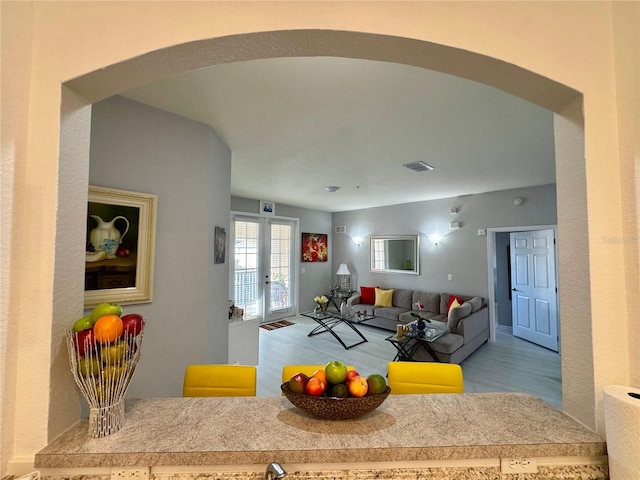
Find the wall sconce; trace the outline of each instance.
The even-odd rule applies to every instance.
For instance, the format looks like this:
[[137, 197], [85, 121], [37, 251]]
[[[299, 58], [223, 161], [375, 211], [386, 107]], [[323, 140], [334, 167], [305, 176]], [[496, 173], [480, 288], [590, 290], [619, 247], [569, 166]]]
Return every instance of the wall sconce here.
[[338, 287], [340, 291], [350, 291], [350, 278], [351, 274], [346, 264], [344, 263], [340, 263], [338, 271], [335, 273], [338, 277]]
[[461, 228], [462, 224], [461, 222], [451, 222], [450, 225], [450, 229], [457, 229]]
[[437, 246], [442, 239], [443, 237], [439, 234], [428, 234], [427, 237], [433, 244]]
[[362, 241], [362, 237], [358, 236], [352, 236], [350, 237], [353, 242], [356, 246], [360, 246], [360, 245]]
[[457, 207], [451, 207], [450, 212], [451, 215], [454, 215], [458, 213], [459, 212], [459, 208]]

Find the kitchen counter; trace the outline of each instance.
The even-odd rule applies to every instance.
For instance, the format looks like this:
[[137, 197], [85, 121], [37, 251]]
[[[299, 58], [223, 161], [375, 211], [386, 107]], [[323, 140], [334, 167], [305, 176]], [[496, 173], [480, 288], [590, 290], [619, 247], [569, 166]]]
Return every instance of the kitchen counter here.
[[600, 470], [606, 472], [606, 444], [601, 437], [548, 404], [530, 395], [515, 393], [474, 393], [443, 395], [392, 395], [374, 412], [350, 421], [320, 421], [295, 408], [285, 397], [165, 398], [127, 400], [124, 426], [120, 431], [100, 439], [89, 438], [87, 420], [78, 423], [36, 455], [35, 466], [46, 475], [48, 469], [88, 469], [98, 467], [152, 467], [170, 466], [195, 471], [208, 467], [257, 465], [262, 469], [271, 462], [300, 465], [340, 464], [359, 465], [385, 463], [409, 465], [420, 461], [427, 469], [430, 462], [459, 467], [468, 461], [475, 465], [492, 465], [500, 471], [500, 457], [535, 458], [541, 466], [545, 458], [553, 460], [552, 464], [571, 464], [604, 465]]

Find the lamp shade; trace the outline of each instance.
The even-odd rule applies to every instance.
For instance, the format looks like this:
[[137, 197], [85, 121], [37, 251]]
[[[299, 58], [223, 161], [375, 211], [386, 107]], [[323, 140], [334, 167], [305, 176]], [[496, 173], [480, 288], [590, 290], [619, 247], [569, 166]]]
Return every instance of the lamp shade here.
[[336, 273], [338, 275], [350, 275], [350, 272], [346, 264], [345, 263], [341, 263], [338, 270]]

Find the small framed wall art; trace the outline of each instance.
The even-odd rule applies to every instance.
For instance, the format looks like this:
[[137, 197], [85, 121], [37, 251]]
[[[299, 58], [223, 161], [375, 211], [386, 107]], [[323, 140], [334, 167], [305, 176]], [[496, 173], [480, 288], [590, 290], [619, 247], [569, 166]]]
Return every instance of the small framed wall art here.
[[275, 215], [275, 203], [268, 201], [260, 201], [260, 213], [263, 215]]
[[214, 240], [215, 244], [215, 251], [214, 264], [220, 264], [225, 262], [226, 246], [226, 230], [222, 227], [215, 227], [215, 236]]

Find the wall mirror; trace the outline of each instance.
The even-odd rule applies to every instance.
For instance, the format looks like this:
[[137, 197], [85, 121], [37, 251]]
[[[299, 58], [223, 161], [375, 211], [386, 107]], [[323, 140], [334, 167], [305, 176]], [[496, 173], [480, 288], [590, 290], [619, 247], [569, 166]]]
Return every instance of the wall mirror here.
[[381, 273], [401, 273], [419, 275], [419, 235], [381, 235], [379, 236], [370, 236], [370, 271]]

